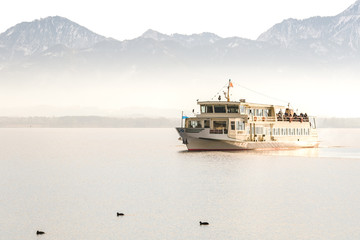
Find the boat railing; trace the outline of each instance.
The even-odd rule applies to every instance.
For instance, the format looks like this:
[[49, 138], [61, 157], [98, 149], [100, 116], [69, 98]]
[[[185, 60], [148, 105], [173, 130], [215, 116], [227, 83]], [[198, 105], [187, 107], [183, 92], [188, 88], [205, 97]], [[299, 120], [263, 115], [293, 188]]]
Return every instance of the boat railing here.
[[276, 118], [275, 117], [267, 116], [268, 117], [262, 116], [252, 116], [252, 120], [255, 121], [260, 121], [258, 122], [263, 121], [275, 121]]
[[297, 117], [281, 116], [277, 116], [277, 121], [281, 121], [294, 122], [309, 122], [309, 117], [303, 117], [295, 116]]
[[275, 121], [276, 118], [274, 116], [272, 117], [267, 117], [267, 121]]
[[204, 130], [204, 128], [187, 128], [186, 127], [185, 132], [190, 133], [198, 133]]
[[228, 130], [226, 129], [210, 129], [210, 134], [227, 134], [228, 132]]

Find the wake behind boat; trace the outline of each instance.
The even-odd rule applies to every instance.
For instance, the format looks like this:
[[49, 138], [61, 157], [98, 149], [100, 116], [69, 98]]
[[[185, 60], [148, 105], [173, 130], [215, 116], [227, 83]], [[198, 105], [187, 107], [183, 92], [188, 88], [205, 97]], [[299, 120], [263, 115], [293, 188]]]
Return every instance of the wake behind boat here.
[[230, 101], [230, 87], [233, 86], [230, 79], [225, 95], [226, 101], [222, 101], [219, 95], [219, 101], [197, 101], [200, 106], [200, 113], [194, 117], [186, 118], [184, 126], [176, 128], [183, 142], [187, 147], [189, 151], [222, 150], [239, 150], [264, 149], [317, 148], [319, 144], [315, 118], [302, 113], [296, 114], [289, 106], [287, 107], [276, 105], [248, 103], [243, 98], [239, 101]]

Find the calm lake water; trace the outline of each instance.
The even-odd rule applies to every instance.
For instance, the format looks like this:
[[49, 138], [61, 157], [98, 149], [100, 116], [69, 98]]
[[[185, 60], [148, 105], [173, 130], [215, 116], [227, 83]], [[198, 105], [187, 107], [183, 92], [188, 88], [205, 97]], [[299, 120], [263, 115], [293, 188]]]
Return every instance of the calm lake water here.
[[[203, 152], [186, 152], [174, 129], [0, 129], [0, 240], [40, 239], [63, 240], [82, 239], [86, 240], [99, 239], [197, 239], [360, 239], [360, 129], [319, 129], [321, 144], [319, 149], [310, 149], [283, 151]], [[208, 221], [210, 226], [199, 226], [199, 221]], [[36, 236], [36, 230], [44, 230], [46, 235]], [[115, 212], [124, 212], [125, 216], [117, 217]]]

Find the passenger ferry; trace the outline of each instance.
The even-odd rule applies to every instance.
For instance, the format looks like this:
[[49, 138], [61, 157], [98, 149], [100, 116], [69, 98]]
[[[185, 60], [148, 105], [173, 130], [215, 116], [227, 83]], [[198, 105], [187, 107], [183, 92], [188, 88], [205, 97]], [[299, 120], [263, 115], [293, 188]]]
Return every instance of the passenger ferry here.
[[245, 99], [238, 101], [230, 101], [230, 87], [233, 86], [230, 79], [225, 94], [226, 101], [220, 101], [221, 97], [219, 95], [219, 101], [198, 101], [197, 104], [200, 105], [200, 113], [194, 117], [185, 118], [185, 124], [180, 127], [176, 128], [180, 136], [182, 141], [187, 147], [189, 151], [224, 150], [244, 150], [267, 149], [311, 148], [318, 147], [319, 144], [315, 118], [302, 113], [297, 114], [289, 107], [275, 105], [251, 103], [247, 103]]

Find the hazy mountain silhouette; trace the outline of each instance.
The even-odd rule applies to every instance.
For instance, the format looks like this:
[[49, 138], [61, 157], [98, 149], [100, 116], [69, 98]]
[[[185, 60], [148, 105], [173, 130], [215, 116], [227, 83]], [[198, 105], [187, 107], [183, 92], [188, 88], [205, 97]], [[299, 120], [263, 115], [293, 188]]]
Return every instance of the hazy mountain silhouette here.
[[314, 61], [314, 57], [323, 62], [332, 59], [347, 59], [357, 58], [360, 47], [360, 14], [359, 10], [360, 0], [341, 13], [332, 17], [315, 17], [303, 20], [289, 19], [275, 25], [267, 31], [260, 35], [256, 41], [236, 37], [228, 38], [222, 38], [212, 33], [206, 33], [187, 35], [178, 34], [166, 35], [150, 29], [139, 37], [131, 40], [119, 41], [101, 36], [63, 17], [49, 17], [31, 22], [24, 22], [12, 27], [0, 35], [0, 58], [2, 62], [0, 69], [10, 66], [15, 67], [10, 62], [28, 66], [46, 63], [48, 67], [52, 64], [63, 66], [71, 65], [72, 69], [91, 66], [104, 67], [114, 66], [115, 68], [126, 69], [130, 66], [137, 65], [143, 66], [167, 64], [188, 66], [212, 64], [255, 64], [271, 62], [284, 62], [288, 63], [289, 59], [296, 63], [302, 62], [304, 58]]
[[[194, 100], [198, 99], [206, 100], [214, 96], [219, 87], [229, 78], [245, 82], [249, 87], [281, 99], [291, 99], [313, 109], [325, 109], [321, 102], [315, 103], [306, 96], [316, 96], [325, 85], [329, 90], [322, 94], [322, 101], [335, 108], [341, 109], [343, 105], [334, 96], [340, 93], [343, 101], [352, 102], [360, 101], [357, 91], [353, 86], [358, 83], [360, 48], [360, 0], [336, 16], [324, 17], [314, 17], [302, 20], [288, 19], [275, 25], [254, 40], [237, 37], [223, 38], [213, 33], [203, 33], [187, 35], [179, 34], [168, 35], [149, 29], [136, 39], [120, 41], [102, 36], [65, 18], [57, 16], [18, 24], [0, 34], [0, 85], [4, 92], [1, 96], [7, 104], [3, 110], [15, 107], [23, 108], [28, 104], [35, 106], [91, 106], [108, 109], [122, 109], [129, 106], [144, 108], [181, 109], [181, 103], [192, 109]], [[243, 89], [235, 98], [249, 98]], [[328, 114], [331, 110], [329, 106], [323, 113]], [[129, 114], [142, 114], [141, 110]], [[20, 114], [11, 112], [12, 116]]]
[[327, 17], [314, 17], [302, 20], [292, 19], [285, 20], [281, 23], [277, 24], [264, 33], [259, 36], [258, 41], [267, 42], [280, 47], [288, 49], [307, 51], [310, 54], [322, 56], [334, 56], [342, 59], [343, 58], [356, 56], [357, 58], [360, 48], [360, 33], [359, 29], [360, 25], [360, 0], [356, 1], [356, 2], [343, 12], [335, 16]]
[[[49, 17], [31, 22], [23, 22], [12, 27], [0, 35], [0, 40], [1, 48], [7, 52], [3, 58], [7, 58], [11, 60], [13, 58], [23, 56], [32, 56], [36, 54], [49, 52], [50, 49], [59, 45], [72, 49], [82, 49], [91, 47], [99, 41], [103, 41], [105, 37], [98, 35], [83, 27], [63, 17], [56, 16], [54, 17]], [[62, 50], [57, 47], [52, 51], [57, 52]]]

